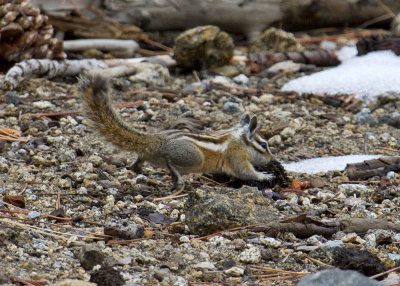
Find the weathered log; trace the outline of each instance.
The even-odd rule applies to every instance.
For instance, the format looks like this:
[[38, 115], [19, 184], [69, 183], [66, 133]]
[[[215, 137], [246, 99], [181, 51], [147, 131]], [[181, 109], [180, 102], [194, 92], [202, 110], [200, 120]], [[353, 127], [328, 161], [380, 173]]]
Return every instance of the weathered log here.
[[[92, 1], [86, 0], [74, 1], [74, 5], [67, 1], [32, 0], [36, 5], [51, 14], [59, 14], [78, 9], [88, 16], [85, 9], [89, 5], [93, 8], [99, 9], [117, 22], [136, 25], [146, 30], [182, 30], [201, 25], [216, 25], [228, 32], [241, 33], [252, 37], [267, 27], [277, 23], [282, 23], [282, 27], [287, 30], [329, 26], [344, 26], [359, 25], [369, 20], [377, 18], [388, 13], [374, 0], [327, 0], [323, 1], [313, 0], [304, 1], [292, 0], [262, 0], [254, 1], [232, 0], [208, 0], [200, 1], [178, 0], [171, 1], [167, 0], [129, 1], [109, 0], [105, 1], [97, 0]], [[400, 12], [400, 1], [394, 0], [385, 0], [385, 5], [395, 13]]]

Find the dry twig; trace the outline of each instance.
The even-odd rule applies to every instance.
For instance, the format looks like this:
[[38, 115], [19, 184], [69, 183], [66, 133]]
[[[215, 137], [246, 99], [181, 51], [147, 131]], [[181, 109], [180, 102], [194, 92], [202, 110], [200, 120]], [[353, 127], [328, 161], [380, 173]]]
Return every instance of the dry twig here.
[[400, 266], [396, 267], [384, 272], [371, 276], [369, 277], [373, 279], [374, 279], [378, 278], [382, 276], [398, 270], [400, 270]]
[[0, 127], [0, 140], [12, 141], [21, 142], [26, 142], [29, 141], [25, 138], [22, 138], [21, 136], [21, 132], [17, 130], [9, 128], [4, 127]]
[[330, 35], [314, 37], [306, 38], [300, 38], [296, 39], [296, 42], [302, 44], [307, 44], [316, 43], [324, 41], [336, 41], [340, 38], [345, 38], [350, 39], [374, 35], [380, 35], [385, 33], [385, 31], [381, 30], [372, 31], [368, 30], [366, 31], [354, 32], [350, 32], [342, 34], [334, 35]]

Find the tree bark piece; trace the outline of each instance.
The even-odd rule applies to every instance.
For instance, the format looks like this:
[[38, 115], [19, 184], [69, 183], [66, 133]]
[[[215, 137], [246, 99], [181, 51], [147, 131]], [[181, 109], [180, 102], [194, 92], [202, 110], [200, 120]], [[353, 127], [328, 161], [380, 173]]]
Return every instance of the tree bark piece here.
[[361, 163], [348, 164], [345, 169], [347, 173], [350, 180], [363, 180], [375, 176], [382, 176], [386, 175], [390, 171], [400, 171], [400, 157], [382, 157], [382, 158], [370, 160], [367, 160]]
[[324, 222], [324, 223], [309, 217], [304, 214], [284, 221], [267, 223], [261, 226], [257, 226], [252, 229], [255, 231], [259, 231], [264, 232], [266, 236], [274, 237], [281, 233], [288, 232], [292, 232], [296, 237], [303, 238], [309, 237], [313, 235], [321, 235], [328, 238], [338, 231], [342, 231], [346, 233], [354, 232], [358, 234], [365, 234], [370, 229], [381, 229], [392, 230], [396, 232], [400, 232], [400, 224], [391, 223], [381, 219], [357, 218], [353, 218], [341, 220], [333, 220], [330, 222]]

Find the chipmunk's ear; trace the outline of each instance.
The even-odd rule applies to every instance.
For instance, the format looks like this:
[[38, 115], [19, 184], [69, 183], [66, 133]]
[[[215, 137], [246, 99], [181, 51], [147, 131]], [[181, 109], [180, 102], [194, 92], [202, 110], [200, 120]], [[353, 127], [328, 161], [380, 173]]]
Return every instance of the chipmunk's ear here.
[[244, 126], [249, 124], [250, 120], [250, 116], [248, 114], [244, 114], [241, 116], [240, 123], [239, 122], [240, 126]]
[[256, 131], [257, 127], [257, 117], [253, 116], [250, 120], [248, 132], [248, 138], [250, 138], [250, 140]]

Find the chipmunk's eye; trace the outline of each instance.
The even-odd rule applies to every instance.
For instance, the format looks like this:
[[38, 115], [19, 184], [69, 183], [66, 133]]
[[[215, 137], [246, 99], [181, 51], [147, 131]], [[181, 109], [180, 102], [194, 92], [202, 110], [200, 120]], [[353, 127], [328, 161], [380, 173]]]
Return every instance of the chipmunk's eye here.
[[265, 142], [261, 142], [259, 143], [260, 145], [263, 149], [267, 149], [267, 143]]

